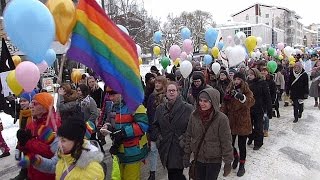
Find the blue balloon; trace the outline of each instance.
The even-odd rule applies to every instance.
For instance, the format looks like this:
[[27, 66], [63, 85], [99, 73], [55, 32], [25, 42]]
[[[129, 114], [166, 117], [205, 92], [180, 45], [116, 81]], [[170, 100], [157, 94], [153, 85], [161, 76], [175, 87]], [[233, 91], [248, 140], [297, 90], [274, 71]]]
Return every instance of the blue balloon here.
[[184, 27], [181, 31], [181, 36], [183, 40], [188, 39], [190, 39], [191, 35], [191, 31], [186, 27]]
[[154, 33], [154, 37], [152, 38], [154, 38], [154, 42], [156, 43], [160, 43], [160, 42], [162, 38], [162, 32], [160, 31], [158, 31]]
[[212, 61], [212, 56], [207, 54], [204, 56], [204, 61], [205, 65], [209, 65]]
[[5, 31], [10, 38], [14, 45], [18, 46], [18, 49], [25, 53], [36, 64], [41, 62], [45, 57], [46, 52], [50, 47], [54, 39], [55, 35], [55, 27], [54, 20], [49, 10], [44, 4], [37, 0], [12, 0], [7, 6], [4, 12], [4, 27]]
[[56, 58], [56, 54], [54, 50], [52, 49], [48, 49], [45, 56], [45, 61], [47, 62], [48, 66], [50, 66], [55, 62]]
[[206, 30], [205, 35], [205, 40], [209, 48], [215, 47], [214, 46], [218, 36], [218, 31], [211, 27], [210, 28]]
[[224, 45], [224, 43], [223, 42], [219, 42], [218, 45], [218, 49], [221, 50], [223, 49]]

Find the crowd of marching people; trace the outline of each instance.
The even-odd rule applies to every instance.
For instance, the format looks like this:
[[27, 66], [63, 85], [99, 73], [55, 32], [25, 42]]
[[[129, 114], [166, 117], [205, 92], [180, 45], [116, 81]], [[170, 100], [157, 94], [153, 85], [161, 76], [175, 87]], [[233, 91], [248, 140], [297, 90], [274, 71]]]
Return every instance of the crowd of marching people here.
[[[112, 179], [139, 180], [141, 176], [140, 172], [143, 162], [147, 162], [150, 170], [149, 180], [156, 180], [156, 174], [158, 157], [167, 171], [169, 180], [181, 180], [186, 179], [183, 173], [184, 168], [189, 168], [189, 177], [199, 180], [217, 179], [222, 166], [224, 176], [228, 176], [232, 169], [237, 169], [237, 176], [242, 177], [246, 171], [245, 166], [248, 147], [257, 151], [264, 145], [264, 138], [269, 136], [269, 119], [280, 117], [279, 107], [279, 101], [284, 101], [284, 106], [293, 105], [293, 122], [297, 123], [303, 114], [304, 101], [309, 96], [314, 98], [314, 107], [319, 107], [320, 88], [320, 59], [315, 54], [311, 58], [314, 65], [310, 72], [306, 72], [303, 67], [303, 61], [300, 56], [295, 56], [296, 60], [294, 64], [284, 60], [278, 62], [277, 70], [273, 73], [269, 71], [266, 60], [262, 60], [251, 63], [245, 62], [234, 68], [226, 68], [222, 63], [219, 73], [215, 74], [210, 67], [203, 66], [198, 62], [193, 62], [193, 72], [185, 79], [178, 68], [174, 67], [171, 73], [161, 72], [154, 65], [145, 76], [143, 81], [145, 93], [144, 101], [134, 112], [130, 111], [121, 95], [106, 85], [102, 90], [94, 76], [87, 77], [78, 84], [62, 83], [57, 91], [58, 97], [55, 107], [53, 95], [47, 92], [37, 89], [30, 93], [22, 93], [19, 97], [19, 104], [17, 108], [19, 128], [17, 135], [18, 140], [15, 157], [21, 169], [19, 175], [13, 179], [105, 179], [107, 169], [112, 171]], [[10, 156], [10, 151], [1, 134], [3, 127], [0, 123], [0, 145], [2, 152], [0, 158]], [[113, 158], [113, 166], [107, 168], [103, 160], [104, 154], [109, 152]], [[106, 138], [112, 138], [112, 147], [106, 147]], [[312, 82], [309, 88], [309, 78]]]

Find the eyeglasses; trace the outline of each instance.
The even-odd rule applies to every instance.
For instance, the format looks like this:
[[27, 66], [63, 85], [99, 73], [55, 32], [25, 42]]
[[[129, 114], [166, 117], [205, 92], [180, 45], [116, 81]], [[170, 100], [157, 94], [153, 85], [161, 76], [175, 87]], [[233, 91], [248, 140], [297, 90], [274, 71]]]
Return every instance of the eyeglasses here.
[[178, 91], [175, 89], [169, 89], [166, 91], [172, 93]]

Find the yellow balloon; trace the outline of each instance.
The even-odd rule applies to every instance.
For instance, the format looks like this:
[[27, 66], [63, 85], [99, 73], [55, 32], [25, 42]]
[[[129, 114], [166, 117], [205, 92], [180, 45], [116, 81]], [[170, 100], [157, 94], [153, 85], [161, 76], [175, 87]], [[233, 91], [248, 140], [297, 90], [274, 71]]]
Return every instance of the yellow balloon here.
[[9, 72], [6, 78], [6, 81], [8, 86], [15, 95], [18, 96], [23, 92], [23, 88], [18, 82], [16, 78], [15, 70], [13, 70]]
[[179, 58], [177, 58], [174, 62], [174, 66], [176, 66], [177, 67], [180, 63], [181, 59]]
[[289, 61], [289, 65], [293, 66], [295, 63], [295, 61]]
[[20, 65], [21, 61], [21, 60], [20, 56], [14, 55], [16, 56], [12, 56], [12, 59], [15, 65], [15, 67], [17, 67], [19, 63]]
[[218, 47], [213, 47], [211, 52], [213, 57], [216, 58], [218, 58], [219, 52], [219, 51]]
[[245, 45], [249, 53], [251, 54], [251, 52], [253, 52], [257, 44], [257, 38], [254, 36], [250, 36], [248, 37], [247, 37], [245, 41]]
[[75, 26], [76, 20], [76, 10], [74, 4], [71, 0], [48, 0], [46, 4], [48, 8], [53, 16], [55, 22], [56, 32], [56, 37], [58, 41], [62, 44], [66, 44], [72, 31], [74, 26]]
[[278, 60], [280, 60], [284, 59], [283, 58], [282, 54], [281, 56], [280, 54], [278, 58], [280, 59]]
[[203, 45], [202, 47], [202, 51], [205, 53], [209, 52], [208, 51], [208, 46], [207, 45]]
[[71, 74], [71, 80], [75, 83], [79, 83], [82, 77], [82, 73], [78, 70], [74, 70]]
[[139, 64], [140, 66], [143, 62], [142, 58], [140, 56], [139, 58]]
[[159, 46], [155, 46], [153, 49], [153, 53], [158, 56], [158, 54], [159, 56], [161, 51]]
[[293, 56], [289, 56], [288, 60], [289, 58], [289, 62], [293, 61], [294, 63], [296, 61], [294, 57]]

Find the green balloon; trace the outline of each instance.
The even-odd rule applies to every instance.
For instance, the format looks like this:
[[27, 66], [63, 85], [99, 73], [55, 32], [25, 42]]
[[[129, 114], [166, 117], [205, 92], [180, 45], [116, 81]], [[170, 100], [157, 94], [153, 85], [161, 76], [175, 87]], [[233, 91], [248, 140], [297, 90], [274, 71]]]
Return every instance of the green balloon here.
[[274, 73], [276, 70], [278, 65], [277, 64], [275, 61], [269, 61], [267, 64], [267, 68], [270, 73]]
[[160, 62], [164, 70], [165, 69], [170, 65], [170, 58], [166, 57], [164, 57], [160, 60], [162, 61]]
[[274, 56], [276, 51], [274, 48], [269, 48], [268, 51], [268, 55], [270, 56]]

